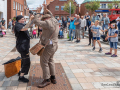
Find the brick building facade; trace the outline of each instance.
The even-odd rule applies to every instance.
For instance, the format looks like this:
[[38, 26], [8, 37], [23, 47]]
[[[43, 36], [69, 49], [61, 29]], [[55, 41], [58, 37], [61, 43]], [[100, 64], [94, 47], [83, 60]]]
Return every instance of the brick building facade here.
[[[106, 0], [102, 1], [104, 0], [98, 0], [100, 1], [100, 5], [99, 9], [94, 12], [97, 12], [98, 15], [103, 15], [103, 13], [104, 13], [108, 14], [109, 12], [108, 4], [113, 2], [111, 1], [113, 0]], [[86, 12], [89, 12], [89, 16], [90, 15], [94, 14], [92, 13], [85, 8], [85, 4], [89, 3], [90, 2], [92, 1], [90, 0], [83, 0], [85, 1], [81, 4], [80, 9], [80, 15], [85, 15]]]
[[[67, 17], [65, 18], [69, 17], [69, 13], [68, 13], [63, 10], [64, 6], [64, 3], [66, 3], [70, 0], [46, 0], [47, 6], [47, 7], [53, 14], [56, 18], [59, 17], [60, 17], [60, 19], [63, 17]], [[71, 15], [74, 16], [75, 14], [79, 14], [79, 3], [78, 5], [76, 1], [74, 1], [74, 3], [76, 7], [75, 13]]]
[[29, 9], [28, 11], [26, 0], [7, 0], [7, 19], [8, 23], [10, 21], [8, 20], [18, 15], [28, 16]]

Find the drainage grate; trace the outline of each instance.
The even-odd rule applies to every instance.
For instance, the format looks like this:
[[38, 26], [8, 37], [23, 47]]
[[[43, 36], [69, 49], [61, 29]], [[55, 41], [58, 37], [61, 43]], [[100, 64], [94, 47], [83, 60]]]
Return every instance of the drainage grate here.
[[36, 87], [40, 84], [38, 83], [41, 83], [43, 79], [42, 78], [42, 70], [40, 65], [38, 64], [33, 65], [30, 70], [30, 75], [29, 73], [30, 76], [29, 77], [28, 90], [72, 90], [71, 86], [69, 82], [63, 69], [60, 63], [56, 63], [55, 65], [56, 75], [57, 84], [51, 84], [47, 86], [44, 88], [40, 88], [40, 89]]

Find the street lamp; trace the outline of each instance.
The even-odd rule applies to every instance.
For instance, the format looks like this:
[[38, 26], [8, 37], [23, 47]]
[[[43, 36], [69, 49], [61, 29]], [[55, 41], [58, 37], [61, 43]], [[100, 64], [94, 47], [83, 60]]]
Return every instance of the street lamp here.
[[71, 2], [69, 3], [70, 9], [70, 18], [71, 16]]

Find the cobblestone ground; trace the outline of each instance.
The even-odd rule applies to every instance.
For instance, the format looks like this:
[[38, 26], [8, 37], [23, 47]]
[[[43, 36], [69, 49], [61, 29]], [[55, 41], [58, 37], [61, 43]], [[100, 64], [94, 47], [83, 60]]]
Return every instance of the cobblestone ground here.
[[[87, 46], [88, 44], [88, 40], [86, 37], [84, 40], [83, 38], [79, 44], [75, 44], [77, 43], [67, 41], [67, 39], [60, 39], [59, 42], [59, 47], [54, 57], [55, 63], [61, 63], [62, 66], [73, 89], [74, 90], [120, 90], [120, 84], [119, 86], [120, 76], [120, 49], [118, 49], [118, 57], [114, 58], [113, 58], [109, 56], [105, 56], [105, 54], [104, 53], [109, 51], [109, 45], [103, 44], [102, 43], [103, 51], [102, 53], [97, 52], [99, 51], [99, 47], [97, 43], [96, 50], [94, 51], [92, 51], [92, 47], [91, 46]], [[18, 76], [16, 75], [9, 78], [6, 78], [4, 72], [4, 67], [2, 64], [12, 58], [15, 58], [20, 55], [19, 54], [18, 52], [11, 52], [11, 51], [15, 46], [15, 37], [10, 34], [9, 33], [6, 37], [0, 38], [1, 39], [0, 42], [0, 90], [27, 90], [27, 84], [16, 81], [18, 80]], [[31, 55], [31, 64], [39, 63], [40, 61], [40, 57]], [[32, 39], [31, 42], [31, 46], [35, 45], [38, 41], [38, 39]], [[30, 75], [25, 76], [28, 78], [29, 76]]]

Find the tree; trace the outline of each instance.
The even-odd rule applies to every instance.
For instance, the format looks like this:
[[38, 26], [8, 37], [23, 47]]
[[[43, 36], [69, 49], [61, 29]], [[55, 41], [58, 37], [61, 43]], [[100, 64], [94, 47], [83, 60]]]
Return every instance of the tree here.
[[75, 4], [74, 6], [74, 1], [72, 0], [70, 0], [66, 3], [64, 3], [64, 11], [67, 11], [65, 12], [70, 13], [70, 8], [69, 4], [71, 1], [71, 14], [73, 14], [75, 12], [76, 8]]
[[109, 9], [112, 9], [114, 5], [118, 5], [118, 7], [120, 7], [119, 4], [120, 0], [112, 0], [112, 3], [109, 3], [108, 6]]
[[118, 7], [120, 7], [119, 4], [120, 0], [113, 0], [113, 5], [118, 5]]
[[113, 0], [113, 5], [119, 5], [119, 2], [120, 0]]
[[92, 12], [93, 12], [98, 9], [99, 9], [100, 5], [100, 1], [96, 0], [94, 0], [90, 2], [85, 5], [86, 9]]
[[108, 6], [109, 9], [112, 9], [113, 7], [113, 3], [109, 3]]

